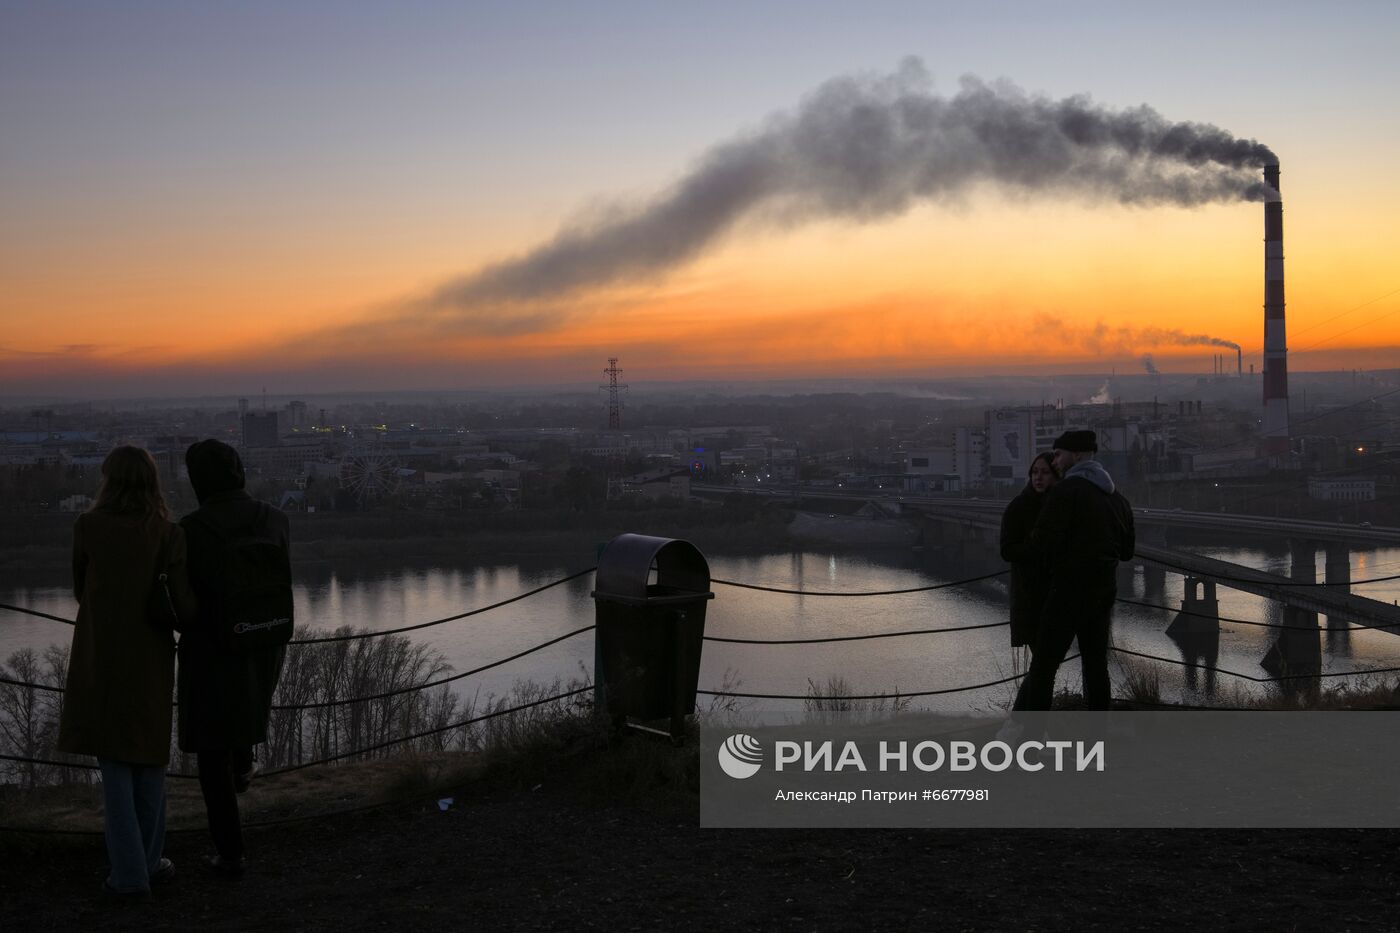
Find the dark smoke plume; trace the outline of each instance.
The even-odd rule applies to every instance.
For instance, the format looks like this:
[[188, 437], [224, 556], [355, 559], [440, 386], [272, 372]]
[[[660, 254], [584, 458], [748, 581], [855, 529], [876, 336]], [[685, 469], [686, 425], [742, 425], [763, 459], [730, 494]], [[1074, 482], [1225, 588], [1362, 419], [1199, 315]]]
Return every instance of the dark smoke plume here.
[[1153, 375], [1159, 375], [1160, 373], [1155, 364], [1154, 357], [1150, 354], [1143, 354], [1142, 361], [1147, 373]]
[[1137, 342], [1156, 346], [1164, 345], [1185, 346], [1215, 346], [1233, 349], [1239, 351], [1240, 347], [1237, 343], [1224, 339], [1201, 334], [1189, 334], [1176, 330], [1153, 328], [1145, 328], [1130, 332], [1136, 335]]
[[544, 322], [488, 312], [487, 306], [544, 300], [617, 282], [649, 279], [698, 256], [741, 221], [755, 219], [791, 224], [824, 217], [866, 222], [904, 213], [920, 202], [956, 199], [976, 183], [990, 182], [1015, 192], [1051, 192], [1133, 205], [1198, 205], [1235, 200], [1262, 200], [1273, 191], [1259, 180], [1257, 169], [1277, 160], [1266, 146], [1207, 124], [1170, 122], [1147, 106], [1114, 111], [1079, 95], [1057, 100], [1030, 95], [1008, 83], [965, 78], [957, 95], [935, 96], [921, 61], [910, 57], [892, 75], [841, 77], [819, 86], [794, 112], [772, 115], [761, 128], [714, 147], [673, 186], [641, 206], [612, 208], [605, 219], [565, 227], [551, 240], [518, 257], [446, 284], [415, 306], [450, 318], [463, 311], [480, 311], [483, 325], [530, 330]]
[[1101, 322], [1089, 327], [1068, 324], [1051, 315], [1039, 313], [1031, 324], [1035, 332], [1050, 338], [1078, 344], [1098, 354], [1108, 353], [1119, 354], [1134, 353], [1145, 347], [1180, 346], [1216, 346], [1239, 350], [1239, 344], [1225, 339], [1203, 334], [1193, 334], [1174, 329], [1150, 327], [1109, 326]]

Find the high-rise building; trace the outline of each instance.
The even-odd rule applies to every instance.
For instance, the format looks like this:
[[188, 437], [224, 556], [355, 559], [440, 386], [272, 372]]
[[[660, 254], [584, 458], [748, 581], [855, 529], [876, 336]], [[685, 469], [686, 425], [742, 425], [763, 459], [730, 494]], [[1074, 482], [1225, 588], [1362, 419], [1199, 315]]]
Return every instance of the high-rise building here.
[[285, 417], [284, 426], [290, 430], [301, 430], [308, 427], [308, 406], [304, 401], [292, 400], [286, 406], [284, 412]]
[[274, 447], [280, 444], [279, 412], [269, 412], [250, 412], [242, 414], [243, 443], [245, 447]]

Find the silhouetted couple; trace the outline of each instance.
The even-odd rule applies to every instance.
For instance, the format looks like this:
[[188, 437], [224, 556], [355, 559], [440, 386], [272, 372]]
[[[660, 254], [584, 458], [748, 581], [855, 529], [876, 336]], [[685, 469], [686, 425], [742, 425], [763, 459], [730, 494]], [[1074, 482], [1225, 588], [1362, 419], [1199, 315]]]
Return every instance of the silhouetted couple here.
[[200, 783], [217, 854], [208, 860], [215, 871], [228, 876], [241, 875], [243, 850], [236, 792], [252, 775], [252, 746], [265, 740], [273, 690], [282, 667], [282, 647], [242, 649], [226, 640], [229, 597], [225, 564], [230, 539], [257, 538], [289, 572], [288, 521], [282, 513], [244, 493], [244, 471], [236, 450], [212, 439], [190, 446], [185, 461], [200, 507], [176, 525], [170, 521], [155, 462], [146, 449], [118, 446], [103, 460], [101, 484], [92, 508], [77, 519], [74, 532], [73, 571], [79, 610], [74, 631], [57, 747], [64, 752], [96, 756], [102, 776], [105, 839], [111, 867], [103, 891], [122, 897], [148, 897], [151, 886], [173, 879], [176, 868], [163, 854], [165, 827], [165, 769], [169, 761], [177, 630], [181, 634], [178, 647], [179, 748], [197, 756]]
[[1107, 710], [1112, 703], [1107, 657], [1118, 562], [1131, 559], [1136, 545], [1132, 508], [1095, 456], [1098, 441], [1093, 430], [1063, 432], [1050, 453], [1042, 453], [1032, 461], [1028, 486], [1005, 510], [1001, 531], [1001, 553], [1012, 565], [1012, 645], [1030, 645], [1033, 657], [1013, 705], [1014, 710], [1047, 710], [1051, 708], [1056, 672], [1073, 640], [1079, 639], [1086, 709]]

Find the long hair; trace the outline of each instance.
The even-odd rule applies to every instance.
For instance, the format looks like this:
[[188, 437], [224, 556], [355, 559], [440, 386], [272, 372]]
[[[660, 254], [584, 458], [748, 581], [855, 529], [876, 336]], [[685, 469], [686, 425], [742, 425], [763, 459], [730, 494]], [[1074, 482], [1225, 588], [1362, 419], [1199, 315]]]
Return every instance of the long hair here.
[[1052, 474], [1054, 473], [1053, 462], [1054, 456], [1053, 451], [1043, 451], [1033, 458], [1028, 468], [1027, 475], [1028, 481], [1034, 470], [1035, 463], [1042, 460], [1051, 468]]
[[[1050, 485], [1054, 485], [1059, 479], [1058, 473], [1055, 471], [1053, 463], [1054, 458], [1053, 451], [1045, 451], [1040, 453], [1032, 459], [1027, 471], [1027, 483], [1025, 489], [1034, 491], [1032, 477], [1036, 464], [1043, 460], [1050, 471], [1053, 478]], [[1037, 497], [1044, 495], [1043, 491], [1042, 493], [1037, 493]]]
[[149, 518], [169, 519], [169, 511], [161, 491], [157, 466], [151, 454], [145, 449], [128, 445], [115, 447], [108, 455], [101, 466], [102, 481], [91, 510], [140, 515]]

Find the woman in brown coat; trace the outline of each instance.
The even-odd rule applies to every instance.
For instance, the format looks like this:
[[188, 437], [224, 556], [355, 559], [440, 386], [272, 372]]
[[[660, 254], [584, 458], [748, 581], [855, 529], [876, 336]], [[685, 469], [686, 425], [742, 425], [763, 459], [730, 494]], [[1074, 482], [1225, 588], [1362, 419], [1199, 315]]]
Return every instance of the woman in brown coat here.
[[102, 464], [102, 482], [94, 506], [75, 524], [73, 562], [75, 595], [80, 605], [73, 639], [57, 745], [61, 751], [96, 756], [102, 775], [105, 838], [112, 869], [103, 886], [109, 894], [148, 895], [151, 883], [173, 878], [174, 866], [163, 855], [165, 812], [164, 770], [168, 762], [171, 736], [174, 645], [173, 632], [156, 627], [149, 604], [156, 594], [157, 575], [166, 571], [177, 610], [188, 617], [194, 610], [185, 574], [185, 541], [180, 528], [170, 522], [153, 458], [143, 449], [124, 445], [113, 450]]

